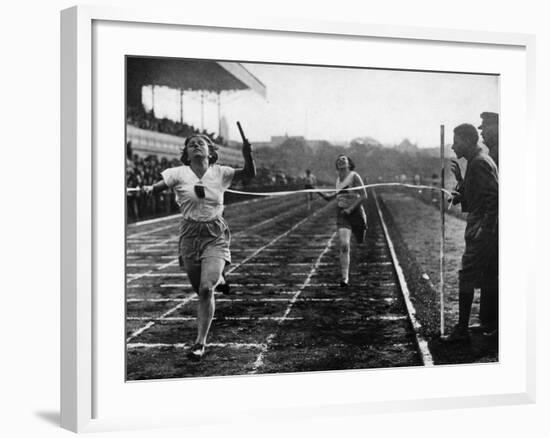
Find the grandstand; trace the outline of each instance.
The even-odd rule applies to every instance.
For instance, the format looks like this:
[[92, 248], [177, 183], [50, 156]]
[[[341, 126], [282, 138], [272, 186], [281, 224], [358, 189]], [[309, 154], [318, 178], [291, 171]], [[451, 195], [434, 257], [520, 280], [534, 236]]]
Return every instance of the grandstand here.
[[[158, 58], [128, 57], [126, 62], [127, 82], [127, 120], [126, 141], [131, 143], [132, 153], [142, 156], [154, 155], [170, 159], [178, 157], [185, 138], [194, 133], [200, 133], [210, 136], [215, 143], [222, 146], [227, 144], [227, 139], [222, 138], [218, 128], [218, 135], [206, 132], [202, 126], [200, 130], [184, 123], [182, 107], [179, 122], [166, 119], [159, 120], [154, 117], [154, 110], [148, 114], [143, 109], [141, 93], [144, 86], [164, 86], [180, 91], [180, 106], [185, 92], [190, 91], [212, 94], [217, 97], [219, 128], [222, 124], [220, 97], [221, 92], [252, 90], [265, 98], [266, 92], [265, 86], [241, 64], [235, 63], [201, 60]], [[232, 165], [240, 164], [242, 160], [240, 151], [226, 147], [220, 147], [219, 151], [220, 163]], [[203, 100], [201, 106], [205, 105]]]

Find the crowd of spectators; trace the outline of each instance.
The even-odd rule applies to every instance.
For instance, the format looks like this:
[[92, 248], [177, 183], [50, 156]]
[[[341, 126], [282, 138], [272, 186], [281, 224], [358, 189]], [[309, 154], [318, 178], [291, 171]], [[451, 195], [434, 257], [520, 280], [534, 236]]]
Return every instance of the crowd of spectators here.
[[172, 135], [182, 137], [187, 137], [194, 134], [201, 134], [207, 136], [218, 145], [226, 145], [226, 140], [222, 137], [213, 133], [202, 130], [202, 131], [188, 124], [166, 118], [158, 119], [155, 115], [153, 110], [146, 112], [142, 105], [138, 108], [129, 108], [127, 112], [127, 123], [138, 128]]
[[140, 190], [144, 186], [153, 184], [161, 179], [161, 172], [167, 168], [182, 165], [178, 159], [170, 159], [163, 157], [159, 159], [157, 155], [150, 155], [143, 157], [132, 153], [131, 143], [128, 141], [126, 155], [126, 188], [138, 190], [129, 190], [127, 193], [127, 214], [129, 221], [135, 221], [172, 212], [177, 211], [177, 207], [174, 202], [172, 194], [167, 192], [148, 197]]

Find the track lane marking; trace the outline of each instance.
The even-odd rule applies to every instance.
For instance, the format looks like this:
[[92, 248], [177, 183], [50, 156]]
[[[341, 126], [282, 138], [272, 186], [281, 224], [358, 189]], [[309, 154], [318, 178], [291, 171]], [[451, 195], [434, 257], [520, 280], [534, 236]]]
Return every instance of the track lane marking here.
[[[231, 302], [288, 302], [290, 298], [255, 298], [216, 298], [216, 303]], [[174, 298], [155, 298], [151, 299], [131, 298], [126, 300], [127, 303], [157, 303], [180, 302], [184, 301], [186, 299]], [[305, 302], [336, 302], [343, 301], [343, 298], [299, 298], [298, 301]], [[191, 300], [192, 302], [199, 301], [196, 297]], [[295, 292], [291, 292], [288, 294], [292, 294]]]
[[[127, 279], [127, 284], [148, 275], [153, 273], [155, 271], [160, 271], [167, 267], [178, 263], [178, 257], [169, 262], [155, 269], [153, 269], [141, 274], [128, 274], [131, 278]], [[275, 220], [281, 215], [268, 219], [245, 230], [235, 233], [233, 237], [246, 233], [255, 228]], [[134, 254], [142, 252], [147, 253], [166, 252], [162, 249], [150, 249], [131, 250], [127, 251], [127, 254]], [[163, 242], [179, 239], [179, 235], [175, 237], [172, 237]], [[248, 260], [256, 255], [258, 251], [256, 251], [253, 255], [245, 259], [241, 264]], [[315, 216], [317, 214], [326, 207], [317, 210], [311, 217]], [[304, 221], [309, 219], [310, 217], [306, 217], [304, 220], [300, 221], [297, 225], [301, 224]], [[262, 247], [265, 248], [275, 242], [275, 240]], [[276, 238], [277, 240], [286, 234], [283, 234]], [[228, 274], [235, 269], [231, 269], [226, 272]], [[152, 244], [151, 247], [159, 244]], [[287, 233], [291, 231], [292, 227]], [[238, 252], [235, 250], [231, 252]], [[298, 207], [302, 209], [302, 206]]]
[[[161, 222], [180, 217], [181, 213], [177, 213], [159, 218], [152, 219], [136, 222], [128, 225], [128, 228], [134, 228], [142, 226]], [[261, 201], [265, 201], [265, 198], [254, 198], [256, 199], [245, 200], [233, 203], [228, 205], [237, 206], [244, 205]], [[133, 236], [136, 234], [132, 235]]]
[[410, 299], [410, 294], [403, 271], [401, 267], [392, 241], [381, 210], [379, 205], [378, 198], [375, 192], [373, 191], [375, 203], [390, 253], [394, 264], [394, 268], [399, 281], [400, 287], [406, 306], [409, 318], [414, 331], [418, 347], [424, 366], [432, 366], [434, 365], [432, 356], [427, 342], [419, 332], [421, 326], [416, 317], [416, 311]]
[[[175, 242], [179, 239], [179, 236], [171, 236], [171, 237], [155, 243], [146, 244], [141, 247], [137, 249], [133, 249], [126, 251], [129, 253], [143, 252], [147, 252], [147, 249], [152, 248], [166, 244], [166, 243]], [[242, 233], [247, 232], [247, 233], [256, 228], [267, 224], [274, 221], [283, 215], [278, 215], [267, 219], [259, 223], [254, 225], [246, 230], [242, 230], [234, 234], [234, 236], [240, 235]], [[177, 223], [147, 231], [142, 232], [131, 235], [129, 238], [141, 237], [147, 235], [151, 234], [157, 231], [161, 231], [175, 226], [179, 226], [179, 220]], [[285, 211], [283, 214], [289, 214], [296, 210], [302, 209], [303, 205], [300, 204], [290, 210]], [[171, 216], [171, 218], [175, 218], [180, 217], [180, 214]]]
[[[330, 204], [327, 204], [327, 206], [320, 208], [316, 212], [300, 221], [284, 233], [276, 237], [267, 244], [260, 248], [247, 258], [227, 271], [227, 274], [233, 272], [268, 246], [273, 244], [307, 221], [313, 219], [317, 215], [328, 208]], [[155, 321], [149, 321], [146, 325], [138, 329], [129, 336], [126, 341], [127, 343], [147, 330], [155, 325]], [[188, 299], [170, 309], [161, 316], [160, 319], [167, 317], [190, 301], [193, 296], [189, 295]], [[331, 238], [332, 240], [336, 234], [335, 232]], [[173, 263], [174, 261], [167, 264], [168, 265]], [[176, 258], [175, 262], [177, 262]]]
[[[299, 296], [302, 292], [307, 284], [311, 281], [312, 276], [316, 273], [322, 258], [329, 250], [331, 248], [333, 241], [337, 234], [335, 231], [330, 238], [325, 248], [318, 257], [308, 276], [303, 284], [291, 299], [283, 316], [278, 325], [281, 326], [288, 317], [288, 316]], [[278, 332], [275, 332], [269, 335], [264, 343], [265, 347], [260, 352], [255, 361], [249, 374], [254, 374], [258, 372], [258, 370], [263, 364], [264, 357]]]
[[[194, 345], [190, 343], [129, 343], [127, 346], [127, 350], [144, 349], [172, 348], [179, 349], [186, 349]], [[266, 349], [266, 344], [250, 343], [208, 343], [206, 347], [223, 348], [246, 349]], [[393, 343], [390, 347], [402, 349], [410, 347], [412, 343]], [[350, 347], [346, 344], [332, 344], [333, 347], [339, 348]], [[270, 345], [277, 345], [275, 342]]]
[[[166, 343], [127, 343], [127, 350], [136, 349], [142, 349], [165, 348], [169, 348], [186, 349], [192, 346], [194, 344], [186, 343], [172, 343], [174, 344]], [[207, 347], [224, 348], [246, 349], [250, 348], [259, 349], [264, 348], [263, 344], [249, 343], [208, 343]]]
[[[226, 317], [223, 316], [219, 317], [214, 317], [212, 321], [279, 321], [283, 319], [283, 316], [279, 317], [262, 316], [256, 317], [251, 316], [231, 317]], [[186, 317], [185, 315], [181, 317], [166, 317], [162, 318], [160, 317], [155, 318], [147, 317], [127, 317], [127, 320], [132, 321], [153, 321], [158, 322], [162, 321], [171, 322], [175, 322], [196, 321], [197, 317], [193, 316]], [[303, 317], [294, 317], [292, 318], [286, 317], [286, 320], [303, 320]]]

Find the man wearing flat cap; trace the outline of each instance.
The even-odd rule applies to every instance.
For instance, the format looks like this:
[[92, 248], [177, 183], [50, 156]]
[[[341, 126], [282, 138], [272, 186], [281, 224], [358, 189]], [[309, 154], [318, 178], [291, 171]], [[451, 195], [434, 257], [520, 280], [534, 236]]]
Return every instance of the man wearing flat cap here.
[[480, 115], [482, 122], [478, 128], [480, 131], [484, 144], [488, 147], [489, 155], [494, 161], [498, 165], [498, 157], [499, 135], [499, 117], [498, 113], [490, 112], [482, 112]]
[[[463, 178], [457, 161], [453, 161], [451, 169], [457, 180], [457, 185], [452, 202], [456, 204], [461, 203], [463, 213], [467, 212], [465, 235], [465, 251], [462, 258], [462, 265], [459, 271], [459, 320], [449, 336], [443, 338], [448, 341], [469, 341], [469, 320], [475, 288], [481, 288], [487, 299], [487, 274], [490, 265], [497, 258], [498, 246], [498, 171], [494, 160], [490, 157], [478, 146], [479, 136], [475, 127], [470, 124], [461, 124], [454, 129], [454, 139], [452, 148], [458, 159], [464, 158], [467, 162], [466, 172]], [[489, 321], [483, 319], [480, 308], [480, 317], [482, 324]], [[484, 331], [490, 328], [484, 326]], [[490, 327], [491, 331], [497, 327]]]

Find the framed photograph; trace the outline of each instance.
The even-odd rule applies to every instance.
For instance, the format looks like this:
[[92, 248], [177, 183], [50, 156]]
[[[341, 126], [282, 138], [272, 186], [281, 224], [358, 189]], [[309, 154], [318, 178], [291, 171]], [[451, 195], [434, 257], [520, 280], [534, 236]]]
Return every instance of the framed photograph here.
[[534, 243], [534, 221], [517, 201], [534, 199], [533, 80], [534, 36], [363, 24], [207, 16], [78, 6], [62, 12], [61, 46], [62, 58], [62, 216], [61, 426], [77, 432], [201, 424], [230, 421], [248, 418], [304, 417], [535, 402], [533, 268], [524, 256]]

